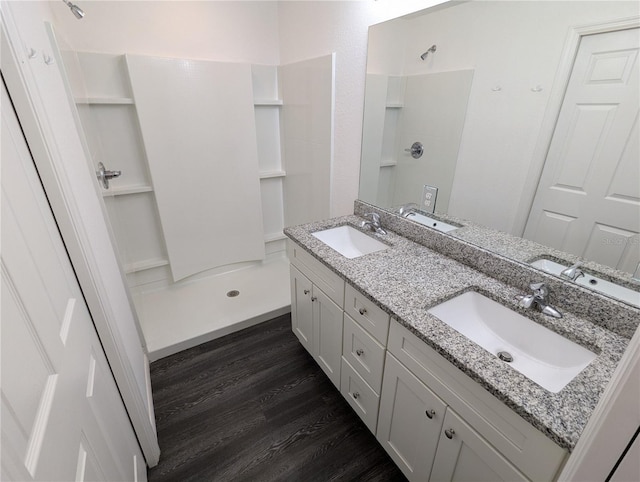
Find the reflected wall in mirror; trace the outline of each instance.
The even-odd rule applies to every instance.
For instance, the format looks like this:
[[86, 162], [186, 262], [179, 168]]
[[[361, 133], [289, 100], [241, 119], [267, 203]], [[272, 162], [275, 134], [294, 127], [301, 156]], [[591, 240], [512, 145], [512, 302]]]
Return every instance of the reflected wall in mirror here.
[[[359, 199], [391, 210], [406, 202], [423, 202], [420, 186], [427, 184], [440, 188], [435, 212], [529, 239], [612, 268], [629, 281], [640, 259], [640, 171], [638, 145], [638, 99], [639, 3], [624, 1], [492, 1], [452, 2], [370, 27]], [[454, 76], [470, 71], [469, 87], [459, 86], [456, 93], [434, 84], [417, 89], [424, 97], [419, 101], [407, 87], [420, 79]], [[416, 161], [405, 150], [414, 141], [424, 142], [424, 156]], [[438, 48], [421, 58], [433, 44]]]

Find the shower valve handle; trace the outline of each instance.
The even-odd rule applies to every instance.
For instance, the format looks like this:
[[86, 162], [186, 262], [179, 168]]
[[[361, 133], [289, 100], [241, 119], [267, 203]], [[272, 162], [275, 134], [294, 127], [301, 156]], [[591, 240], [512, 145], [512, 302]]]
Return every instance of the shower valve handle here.
[[118, 170], [107, 170], [102, 162], [98, 162], [98, 170], [96, 171], [96, 175], [99, 181], [101, 182], [104, 189], [109, 189], [109, 180], [121, 176], [122, 171]]

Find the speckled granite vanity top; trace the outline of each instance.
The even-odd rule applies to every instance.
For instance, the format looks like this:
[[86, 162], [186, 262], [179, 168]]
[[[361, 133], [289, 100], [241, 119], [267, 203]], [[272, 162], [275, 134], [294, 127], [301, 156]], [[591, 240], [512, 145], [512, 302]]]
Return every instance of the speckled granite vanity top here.
[[[552, 298], [552, 304], [564, 313], [564, 318], [557, 319], [517, 307], [513, 298], [522, 291], [488, 276], [477, 270], [392, 232], [385, 235], [369, 234], [389, 245], [389, 249], [348, 260], [310, 234], [314, 232], [346, 224], [358, 227], [363, 218], [352, 215], [285, 229], [285, 234], [325, 264], [478, 383], [562, 447], [572, 450], [628, 343], [628, 339], [603, 327], [580, 318], [568, 311], [560, 299]], [[513, 309], [597, 353], [598, 357], [559, 393], [554, 394], [542, 388], [429, 313], [427, 309], [468, 290], [475, 290]]]

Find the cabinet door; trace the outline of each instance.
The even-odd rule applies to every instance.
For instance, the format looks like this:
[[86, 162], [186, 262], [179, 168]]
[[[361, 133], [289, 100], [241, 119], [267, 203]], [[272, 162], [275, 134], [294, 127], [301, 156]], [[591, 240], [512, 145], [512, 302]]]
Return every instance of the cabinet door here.
[[448, 407], [442, 428], [437, 451], [430, 480], [436, 482], [464, 481], [475, 482], [524, 481], [529, 480], [522, 474], [501, 455], [485, 440], [453, 411]]
[[391, 355], [387, 352], [380, 405], [377, 434], [378, 440], [410, 481], [427, 481], [430, 474], [443, 421], [446, 408], [445, 403], [440, 399]]
[[313, 303], [313, 353], [316, 360], [319, 365], [338, 389], [340, 389], [340, 378], [342, 347], [343, 315], [342, 309], [335, 304], [324, 292], [314, 285], [312, 301]]
[[312, 283], [294, 267], [290, 265], [291, 301], [291, 308], [292, 330], [306, 350], [313, 355], [313, 331], [312, 294]]

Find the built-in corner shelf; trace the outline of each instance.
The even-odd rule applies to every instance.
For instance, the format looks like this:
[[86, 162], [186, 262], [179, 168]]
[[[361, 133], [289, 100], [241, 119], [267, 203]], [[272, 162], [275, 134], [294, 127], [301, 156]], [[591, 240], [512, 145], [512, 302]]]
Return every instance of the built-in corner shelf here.
[[261, 171], [259, 174], [260, 179], [282, 178], [286, 176], [286, 172], [283, 170], [276, 170], [272, 171]]
[[380, 167], [393, 167], [397, 165], [397, 161], [395, 160], [382, 160], [380, 164]]
[[124, 105], [128, 104], [130, 105], [134, 104], [133, 98], [125, 97], [82, 97], [78, 98], [75, 98], [75, 104], [105, 104]]
[[169, 260], [162, 258], [155, 258], [127, 264], [124, 267], [125, 273], [129, 274], [158, 267], [169, 265]]
[[141, 186], [132, 186], [114, 187], [110, 187], [109, 189], [102, 192], [103, 197], [115, 196], [137, 194], [144, 193], [153, 191], [153, 187], [146, 185]]
[[268, 106], [282, 106], [284, 102], [280, 99], [254, 99], [254, 105], [255, 107]]
[[401, 103], [387, 103], [385, 107], [389, 109], [396, 109], [403, 108], [405, 104]]

